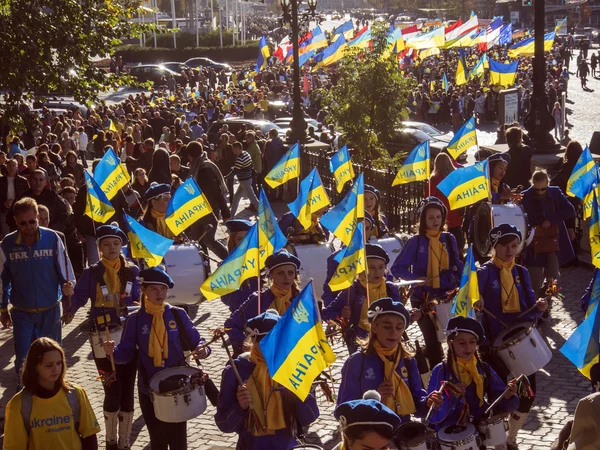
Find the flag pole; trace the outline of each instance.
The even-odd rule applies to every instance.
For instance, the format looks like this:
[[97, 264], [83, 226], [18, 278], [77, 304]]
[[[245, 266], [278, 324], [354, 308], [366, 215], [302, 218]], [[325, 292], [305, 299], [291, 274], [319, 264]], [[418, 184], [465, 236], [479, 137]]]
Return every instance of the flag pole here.
[[[313, 278], [311, 277], [310, 281], [313, 292], [313, 301], [315, 302], [317, 318], [318, 318], [318, 322], [322, 330], [322, 320], [319, 306], [313, 281]], [[334, 380], [331, 369], [331, 363], [328, 367], [329, 377], [331, 381], [331, 390], [335, 403], [335, 389]], [[349, 293], [349, 288], [348, 291]]]
[[258, 214], [257, 216], [257, 220], [256, 224], [257, 228], [258, 263], [258, 269], [259, 269], [257, 277], [257, 293], [258, 297], [257, 306], [257, 315], [261, 315], [261, 287], [260, 283], [261, 275], [261, 265], [260, 260], [261, 262], [260, 249], [260, 238], [259, 240], [260, 232], [259, 228], [260, 226], [260, 219]]

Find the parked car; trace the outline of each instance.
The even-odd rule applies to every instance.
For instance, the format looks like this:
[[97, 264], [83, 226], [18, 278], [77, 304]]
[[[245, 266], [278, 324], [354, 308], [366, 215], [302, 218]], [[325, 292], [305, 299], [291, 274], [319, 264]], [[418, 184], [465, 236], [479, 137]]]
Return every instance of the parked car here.
[[140, 82], [151, 81], [156, 84], [160, 83], [163, 76], [167, 78], [173, 75], [178, 83], [183, 82], [183, 78], [180, 73], [175, 72], [161, 65], [155, 64], [141, 65], [132, 67], [129, 72], [130, 75]]
[[441, 131], [429, 124], [421, 122], [411, 121], [405, 121], [400, 124], [400, 128], [410, 128], [419, 130], [424, 132], [430, 136], [435, 137], [445, 135]]
[[246, 130], [260, 130], [264, 136], [267, 136], [269, 131], [274, 128], [278, 129], [279, 134], [283, 139], [284, 135], [284, 130], [272, 122], [264, 120], [229, 118], [230, 119], [218, 120], [212, 123], [209, 128], [207, 133], [209, 141], [214, 144], [217, 144], [218, 138], [218, 132], [223, 125], [227, 124], [231, 133], [236, 134], [241, 130], [243, 125], [246, 125]]
[[164, 63], [159, 63], [159, 65], [167, 68], [168, 69], [180, 74], [182, 70], [186, 71], [190, 69], [185, 63], [177, 62], [162, 62]]
[[[291, 120], [292, 122], [292, 117], [281, 117], [273, 120], [273, 122], [281, 128], [290, 128]], [[320, 123], [316, 120], [305, 116], [305, 120], [308, 126], [313, 126], [315, 130], [316, 130], [319, 124]]]
[[195, 57], [185, 61], [185, 65], [191, 68], [206, 67], [210, 68], [211, 67], [218, 71], [223, 70], [229, 73], [233, 70], [229, 64], [216, 62], [206, 57]]
[[430, 153], [432, 160], [445, 147], [447, 146], [451, 139], [451, 137], [446, 135], [432, 136], [421, 130], [413, 128], [408, 128], [400, 127], [395, 129], [395, 136], [384, 146], [390, 155], [393, 156], [400, 152], [408, 153], [414, 149], [417, 145], [426, 141], [430, 141]]

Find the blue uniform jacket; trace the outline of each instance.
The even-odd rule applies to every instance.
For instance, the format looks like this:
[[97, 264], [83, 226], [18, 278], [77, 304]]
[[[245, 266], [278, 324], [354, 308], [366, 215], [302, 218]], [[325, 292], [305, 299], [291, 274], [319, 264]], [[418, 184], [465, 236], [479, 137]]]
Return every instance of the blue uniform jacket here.
[[228, 306], [231, 313], [234, 313], [250, 296], [250, 295], [258, 290], [258, 281], [257, 277], [253, 277], [243, 282], [241, 288], [231, 293], [221, 296], [221, 300], [224, 304]]
[[49, 308], [56, 304], [62, 296], [62, 285], [69, 280], [75, 285], [75, 278], [71, 264], [65, 248], [61, 239], [55, 231], [39, 226], [39, 236], [35, 243], [30, 247], [23, 242], [18, 231], [7, 234], [0, 244], [0, 260], [2, 271], [0, 277], [2, 284], [2, 299], [0, 305], [0, 309], [6, 310], [9, 302], [15, 307], [22, 309], [32, 310]]
[[[223, 372], [215, 420], [218, 427], [223, 433], [230, 433], [235, 432], [239, 434], [239, 438], [236, 448], [238, 450], [254, 449], [267, 450], [285, 450], [295, 448], [297, 442], [291, 430], [286, 429], [278, 430], [272, 435], [255, 437], [247, 428], [247, 421], [249, 410], [243, 410], [236, 399], [238, 384], [233, 368], [228, 364]], [[292, 394], [290, 398], [294, 397], [295, 412], [294, 416], [299, 424], [303, 427], [307, 427], [319, 417], [319, 410], [314, 396], [310, 393], [303, 403]], [[245, 353], [236, 358], [235, 363], [241, 378], [245, 383], [250, 377], [256, 365], [249, 360], [249, 353]], [[286, 389], [281, 387], [282, 391]]]
[[[174, 314], [178, 314], [179, 319], [185, 329], [185, 338], [192, 347], [206, 342], [197, 331], [186, 312], [181, 308], [173, 306], [166, 303], [163, 318], [168, 335], [168, 358], [164, 362], [163, 367], [155, 367], [152, 358], [148, 356], [149, 342], [149, 337], [153, 317], [142, 308], [137, 312], [128, 316], [125, 322], [120, 342], [115, 348], [114, 357], [116, 364], [125, 364], [138, 357], [138, 388], [141, 393], [149, 394], [148, 382], [154, 375], [167, 368], [182, 366], [186, 365], [181, 339], [180, 330], [178, 330]], [[210, 355], [210, 346], [208, 350]]]
[[[347, 357], [342, 369], [342, 374], [337, 401], [338, 405], [347, 401], [361, 399], [364, 393], [369, 390], [377, 390], [380, 384], [384, 383], [384, 363], [376, 353], [364, 353], [360, 350]], [[423, 387], [416, 360], [410, 356], [409, 368], [405, 366], [405, 358], [401, 358], [396, 370], [410, 389], [416, 409], [415, 417], [424, 417], [427, 412], [426, 402], [428, 394]], [[403, 423], [410, 420], [410, 416], [400, 416]]]
[[[95, 306], [96, 301], [97, 289], [99, 282], [99, 276], [104, 274], [104, 267], [101, 261], [93, 266], [84, 269], [83, 273], [76, 286], [74, 295], [72, 298], [71, 311], [74, 315], [78, 309], [86, 305], [88, 299], [92, 299], [91, 310], [91, 320], [103, 315], [103, 309]], [[130, 295], [124, 297], [125, 304], [129, 306], [133, 304], [133, 301], [139, 301], [140, 297], [140, 284], [137, 278], [139, 271], [138, 266], [132, 265], [131, 270], [132, 276], [130, 280], [132, 284]], [[120, 320], [120, 316], [114, 308], [105, 308], [105, 312], [110, 315], [110, 322], [118, 324]], [[97, 272], [94, 267], [98, 267]]]
[[[287, 238], [287, 231], [289, 227], [294, 228], [294, 235], [306, 232], [301, 224], [293, 214], [292, 212], [287, 212], [279, 219], [278, 223], [280, 228], [283, 233]], [[330, 235], [328, 230], [321, 226], [321, 228], [325, 236], [325, 239], [328, 240]]]
[[[598, 273], [599, 268], [594, 268], [592, 278], [589, 284], [580, 300], [581, 309], [585, 312], [587, 311], [594, 286], [594, 282]], [[596, 289], [600, 289], [600, 283], [599, 283]]]
[[[443, 296], [449, 291], [459, 286], [464, 264], [460, 259], [455, 238], [451, 233], [443, 232], [440, 237], [440, 241], [445, 247], [448, 253], [449, 263], [449, 270], [440, 270], [440, 288], [436, 289], [422, 285], [416, 287], [413, 292], [411, 303], [413, 307], [418, 308], [422, 306], [426, 292], [430, 295], [439, 295]], [[427, 236], [415, 235], [409, 239], [394, 262], [391, 271], [394, 276], [403, 280], [413, 280], [427, 276], [428, 259], [429, 251], [429, 240]]]
[[[530, 320], [534, 320], [542, 315], [542, 311], [535, 309], [531, 312], [517, 321], [517, 316], [535, 304], [537, 300], [536, 296], [532, 288], [529, 274], [526, 268], [521, 266], [515, 265], [512, 270], [512, 274], [515, 281], [515, 285], [519, 296], [521, 312], [515, 313], [502, 313], [501, 297], [500, 270], [492, 261], [489, 261], [478, 269], [477, 274], [480, 296], [483, 301], [485, 308], [506, 324], [510, 326], [514, 323]], [[483, 315], [483, 324], [488, 342], [493, 343], [494, 338], [505, 329], [503, 325], [489, 315], [484, 313]]]
[[[559, 264], [563, 264], [567, 263], [573, 259], [575, 255], [564, 221], [575, 216], [575, 211], [573, 205], [562, 192], [560, 188], [555, 186], [549, 186], [546, 197], [540, 198], [536, 195], [533, 186], [523, 192], [523, 197], [521, 202], [527, 214], [528, 220], [532, 227], [541, 225], [545, 220], [549, 220], [552, 225], [558, 225], [559, 235], [558, 243], [560, 248], [557, 253]], [[547, 258], [547, 254], [535, 255], [533, 245], [526, 247], [523, 253], [523, 262], [525, 266], [545, 266]]]
[[[494, 400], [501, 396], [506, 388], [506, 385], [495, 372], [492, 367], [482, 361], [478, 366], [478, 372], [484, 376], [484, 388], [488, 401], [484, 401], [483, 406], [479, 406], [479, 399], [476, 392], [476, 386], [474, 382], [467, 386], [464, 399], [445, 394], [443, 394], [444, 401], [440, 407], [434, 410], [430, 418], [430, 426], [437, 431], [444, 426], [449, 425], [456, 425], [465, 399], [470, 408], [470, 414], [473, 421], [480, 417]], [[431, 393], [439, 389], [443, 381], [450, 381], [456, 383], [460, 382], [455, 376], [446, 370], [446, 364], [443, 362], [435, 366], [429, 381], [428, 392]], [[495, 414], [502, 412], [510, 413], [516, 410], [519, 405], [519, 399], [517, 395], [512, 396], [509, 400], [503, 399], [494, 407], [493, 412]]]

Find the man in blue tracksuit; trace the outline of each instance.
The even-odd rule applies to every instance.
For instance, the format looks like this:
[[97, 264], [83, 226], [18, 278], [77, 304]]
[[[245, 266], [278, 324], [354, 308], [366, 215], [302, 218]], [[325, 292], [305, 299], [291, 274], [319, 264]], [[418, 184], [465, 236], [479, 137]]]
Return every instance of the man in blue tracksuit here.
[[[62, 240], [53, 230], [38, 226], [38, 206], [34, 199], [25, 197], [14, 204], [13, 210], [18, 230], [7, 235], [0, 245], [0, 260], [2, 288], [2, 299], [0, 303], [0, 321], [5, 328], [10, 327], [14, 324], [13, 331], [16, 358], [15, 367], [18, 374], [32, 341], [41, 337], [49, 337], [61, 343], [61, 315], [60, 302], [61, 298], [69, 298], [73, 295], [75, 278], [72, 267]], [[12, 305], [10, 316], [7, 309], [9, 301]]]

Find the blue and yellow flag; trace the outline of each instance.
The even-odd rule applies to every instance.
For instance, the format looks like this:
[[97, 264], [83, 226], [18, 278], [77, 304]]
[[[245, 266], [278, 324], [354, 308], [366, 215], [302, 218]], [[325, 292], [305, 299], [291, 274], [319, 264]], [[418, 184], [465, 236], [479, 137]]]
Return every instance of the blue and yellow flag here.
[[468, 70], [466, 65], [464, 52], [462, 46], [459, 51], [459, 58], [458, 62], [456, 75], [455, 79], [455, 83], [459, 86], [467, 83], [468, 79]]
[[311, 280], [294, 300], [278, 322], [273, 328], [259, 343], [271, 378], [292, 392], [303, 402], [307, 397], [317, 376], [335, 361], [336, 357], [325, 336]]
[[[109, 130], [114, 132], [118, 132], [118, 130], [115, 125], [112, 119], [109, 119]], [[118, 138], [118, 137], [119, 136], [115, 137]]]
[[596, 165], [594, 160], [588, 147], [586, 146], [575, 165], [569, 178], [567, 184], [567, 194], [571, 196], [576, 196], [572, 191], [572, 187], [577, 180], [587, 173], [592, 171]]
[[593, 313], [594, 309], [598, 304], [600, 299], [600, 271], [597, 271], [593, 282], [592, 289], [588, 305], [585, 316], [586, 319]]
[[174, 241], [164, 237], [146, 228], [131, 217], [125, 214], [125, 220], [128, 226], [127, 234], [130, 242], [132, 257], [137, 258], [144, 259], [150, 268], [161, 264], [164, 256], [169, 250]]
[[287, 204], [290, 210], [298, 220], [306, 231], [310, 228], [312, 221], [312, 214], [330, 205], [330, 202], [317, 170], [316, 166], [311, 172], [300, 184], [298, 196], [294, 202]]
[[463, 153], [472, 147], [478, 145], [475, 123], [475, 118], [471, 117], [455, 134], [447, 147], [449, 153], [455, 160]]
[[272, 188], [275, 188], [284, 184], [288, 181], [300, 177], [300, 145], [296, 142], [286, 153], [270, 171], [265, 177], [264, 181]]
[[231, 292], [238, 290], [244, 281], [250, 278], [259, 276], [259, 257], [258, 234], [258, 225], [256, 222], [249, 230], [244, 238], [233, 250], [216, 270], [201, 286], [200, 290], [207, 300], [213, 300]]
[[206, 197], [202, 192], [192, 176], [180, 186], [172, 197], [167, 208], [165, 222], [174, 235], [178, 235], [198, 220], [212, 212], [212, 208]]
[[287, 239], [277, 224], [277, 219], [273, 212], [263, 189], [261, 189], [259, 197], [258, 220], [259, 227], [258, 234], [260, 262], [260, 267], [263, 267], [267, 257], [282, 248], [287, 244]]
[[321, 225], [328, 229], [346, 245], [349, 245], [359, 220], [364, 218], [364, 176], [361, 172], [357, 178], [352, 188], [346, 195], [342, 201], [332, 209], [322, 216], [320, 221]]
[[115, 210], [110, 202], [100, 187], [87, 171], [84, 172], [87, 188], [87, 198], [85, 214], [93, 220], [97, 222], [105, 223], [107, 221], [114, 215]]
[[489, 59], [490, 81], [491, 85], [498, 85], [504, 87], [510, 87], [514, 86], [519, 62], [518, 60], [512, 63], [506, 63], [508, 64], [501, 63], [492, 59]]
[[261, 36], [259, 43], [259, 53], [256, 64], [255, 71], [258, 73], [267, 67], [268, 58], [270, 57], [270, 52], [268, 44], [265, 36]]
[[[508, 50], [508, 57], [512, 58], [516, 58], [519, 56], [533, 56], [535, 52], [535, 37], [533, 36], [517, 43], [512, 45]], [[544, 35], [544, 52], [547, 52], [551, 50], [556, 36], [556, 32], [552, 31]]]
[[364, 242], [363, 223], [359, 222], [356, 227], [349, 245], [340, 251], [334, 258], [339, 264], [336, 270], [328, 284], [332, 291], [339, 291], [350, 287], [358, 274], [362, 273], [366, 268], [366, 258]]
[[473, 305], [480, 299], [478, 286], [477, 271], [472, 244], [469, 245], [464, 267], [459, 287], [459, 290], [454, 299], [454, 303], [452, 309], [452, 315], [467, 317], [467, 316], [474, 317], [473, 310]]
[[396, 176], [391, 186], [395, 186], [415, 181], [419, 181], [428, 180], [430, 175], [430, 148], [429, 141], [425, 141], [414, 148], [404, 162]]
[[355, 175], [348, 150], [346, 144], [337, 152], [331, 156], [329, 165], [331, 173], [333, 174], [336, 181], [337, 193], [342, 192], [345, 183], [354, 179]]
[[446, 74], [444, 71], [442, 78], [442, 86], [445, 92], [447, 93], [449, 88], [449, 86]]
[[448, 199], [451, 210], [453, 210], [473, 204], [480, 200], [484, 200], [488, 199], [490, 195], [488, 181], [488, 161], [486, 160], [467, 167], [460, 168], [453, 171], [438, 184], [438, 188]]
[[591, 214], [589, 232], [590, 247], [591, 251], [592, 262], [595, 267], [600, 268], [600, 214], [599, 209], [598, 198], [595, 191], [593, 193], [593, 204]]
[[575, 181], [571, 184], [569, 195], [574, 196], [583, 200], [583, 209], [584, 219], [591, 217], [593, 206], [593, 197], [594, 193], [598, 196], [600, 196], [600, 171], [597, 165], [595, 163], [591, 168], [591, 169], [584, 173]]
[[112, 199], [122, 187], [126, 186], [130, 181], [130, 177], [128, 172], [122, 164], [113, 149], [111, 148], [104, 155], [94, 170], [94, 178], [108, 199]]
[[318, 64], [313, 68], [313, 72], [324, 66], [328, 66], [332, 64], [337, 62], [343, 58], [348, 45], [344, 35], [340, 35], [336, 41], [322, 51], [318, 56]]
[[600, 314], [598, 313], [599, 305], [597, 301], [591, 311], [580, 325], [575, 330], [559, 351], [574, 364], [585, 377], [590, 378], [590, 370], [593, 365], [599, 362], [600, 346]]
[[485, 55], [480, 58], [476, 64], [471, 70], [469, 74], [469, 79], [477, 78], [484, 75], [484, 61], [485, 61], [484, 57], [488, 55]]
[[332, 37], [337, 35], [340, 34], [344, 34], [350, 31], [354, 31], [354, 24], [352, 20], [350, 19], [339, 26], [332, 31], [331, 34]]

